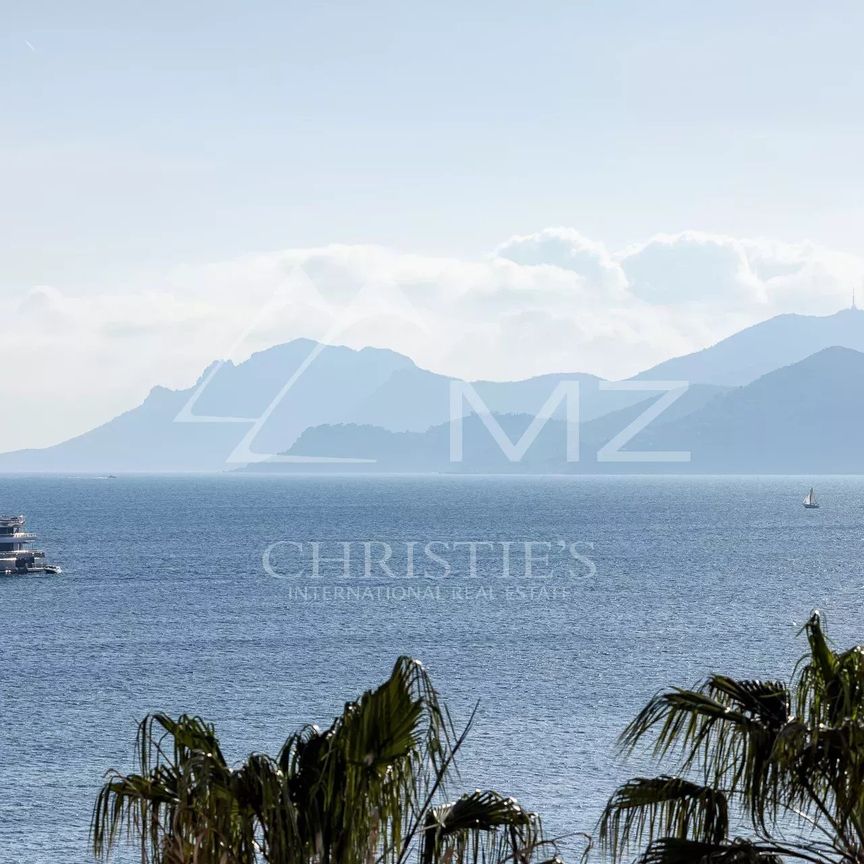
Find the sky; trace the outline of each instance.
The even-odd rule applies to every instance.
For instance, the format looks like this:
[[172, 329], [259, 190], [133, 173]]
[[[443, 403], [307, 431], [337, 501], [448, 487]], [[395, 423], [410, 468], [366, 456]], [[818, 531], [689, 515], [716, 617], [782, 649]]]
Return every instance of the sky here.
[[0, 298], [8, 314], [0, 361], [23, 371], [3, 389], [35, 422], [0, 429], [0, 450], [49, 444], [85, 430], [140, 402], [153, 385], [190, 386], [209, 362], [230, 352], [237, 358], [291, 337], [327, 337], [358, 347], [370, 343], [403, 351], [425, 367], [466, 377], [513, 378], [549, 371], [587, 371], [620, 378], [674, 354], [701, 348], [745, 325], [784, 311], [825, 314], [841, 307], [864, 275], [864, 116], [862, 112], [864, 6], [856, 2], [496, 2], [160, 2], [32, 2], [4, 7], [0, 32]]

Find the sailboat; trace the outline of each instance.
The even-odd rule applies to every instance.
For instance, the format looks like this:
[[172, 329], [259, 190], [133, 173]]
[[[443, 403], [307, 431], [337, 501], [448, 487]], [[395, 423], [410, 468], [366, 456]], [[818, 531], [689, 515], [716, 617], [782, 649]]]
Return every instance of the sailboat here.
[[813, 487], [811, 487], [809, 492], [803, 500], [803, 504], [805, 508], [810, 509], [818, 509], [819, 505], [816, 499], [815, 493]]

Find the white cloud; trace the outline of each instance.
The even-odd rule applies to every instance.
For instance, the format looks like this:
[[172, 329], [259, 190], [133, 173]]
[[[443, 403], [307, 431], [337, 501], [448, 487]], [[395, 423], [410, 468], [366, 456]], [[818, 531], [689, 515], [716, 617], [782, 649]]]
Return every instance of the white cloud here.
[[499, 247], [496, 254], [527, 266], [552, 266], [568, 269], [604, 286], [622, 286], [629, 296], [654, 304], [750, 315], [759, 310], [764, 314], [788, 311], [819, 314], [829, 313], [848, 301], [852, 285], [858, 283], [864, 273], [864, 262], [858, 258], [809, 243], [791, 244], [759, 239], [744, 239], [695, 231], [659, 235], [614, 253], [570, 228], [548, 228], [535, 234], [513, 237]]
[[617, 257], [625, 274], [631, 291], [637, 296], [651, 303], [670, 304], [730, 304], [765, 303], [764, 283], [753, 273], [744, 245], [733, 238], [694, 232], [685, 232], [677, 235], [658, 235], [647, 242], [626, 250]]
[[619, 265], [603, 244], [588, 239], [574, 229], [562, 227], [552, 227], [530, 235], [514, 236], [497, 248], [496, 255], [522, 265], [537, 266], [548, 265], [566, 269], [579, 274], [590, 283], [611, 291], [625, 291], [627, 286], [626, 276]]
[[[616, 252], [567, 228], [550, 228], [532, 235], [513, 237], [483, 261], [424, 256], [365, 245], [294, 249], [177, 271], [151, 290], [119, 290], [110, 294], [71, 295], [52, 287], [37, 287], [5, 299], [7, 311], [0, 360], [23, 373], [6, 379], [5, 391], [32, 420], [0, 430], [0, 449], [57, 441], [137, 404], [154, 384], [188, 387], [214, 358], [221, 357], [263, 307], [267, 312], [234, 356], [240, 361], [253, 351], [298, 337], [324, 338], [348, 307], [351, 311], [345, 329], [332, 340], [355, 347], [374, 345], [404, 352], [425, 368], [472, 378], [516, 378], [552, 371], [590, 371], [610, 377], [624, 377], [668, 357], [701, 348], [744, 326], [783, 311], [827, 314], [846, 304], [864, 269], [862, 260], [806, 243], [796, 245], [691, 232], [658, 236]], [[307, 278], [291, 278], [299, 267]], [[279, 290], [284, 302], [272, 303]]]

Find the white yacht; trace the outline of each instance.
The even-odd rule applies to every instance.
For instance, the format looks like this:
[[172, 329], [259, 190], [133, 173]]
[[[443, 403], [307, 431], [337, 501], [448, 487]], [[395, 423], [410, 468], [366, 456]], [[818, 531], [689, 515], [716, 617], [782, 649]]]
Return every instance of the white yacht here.
[[45, 563], [45, 552], [28, 548], [36, 538], [36, 534], [24, 531], [25, 517], [20, 516], [0, 516], [0, 575], [57, 574], [61, 572], [60, 567]]

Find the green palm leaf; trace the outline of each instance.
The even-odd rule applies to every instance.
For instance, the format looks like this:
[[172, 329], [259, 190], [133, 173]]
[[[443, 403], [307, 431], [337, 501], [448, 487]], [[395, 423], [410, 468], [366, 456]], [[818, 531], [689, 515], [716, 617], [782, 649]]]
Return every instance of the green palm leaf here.
[[430, 809], [424, 828], [420, 860], [423, 864], [444, 861], [460, 864], [483, 862], [498, 862], [510, 859], [520, 862], [530, 860], [534, 852], [542, 843], [540, 820], [535, 814], [521, 807], [515, 799], [504, 797], [495, 791], [478, 791], [463, 796], [454, 802]]
[[538, 818], [509, 799], [492, 792], [473, 794], [437, 808], [433, 806], [454, 768], [453, 759], [465, 735], [457, 736], [422, 664], [400, 657], [388, 679], [350, 703], [325, 731], [310, 725], [288, 738], [276, 758], [254, 753], [235, 769], [227, 766], [213, 727], [196, 717], [152, 714], [138, 726], [136, 773], [110, 772], [94, 806], [91, 836], [94, 854], [106, 856], [126, 836], [137, 840], [143, 864], [403, 864], [421, 848], [426, 864], [466, 860], [496, 863], [514, 857], [527, 864], [544, 842]]
[[782, 864], [782, 859], [774, 852], [765, 850], [758, 845], [747, 841], [735, 841], [724, 843], [709, 843], [677, 838], [662, 838], [650, 844], [643, 854], [638, 860], [639, 864]]
[[[712, 675], [694, 690], [673, 689], [655, 696], [625, 730], [620, 741], [627, 752], [654, 741], [651, 751], [656, 759], [673, 761], [675, 776], [631, 780], [611, 797], [600, 823], [601, 837], [616, 858], [621, 858], [629, 844], [647, 842], [645, 862], [768, 860], [779, 855], [815, 862], [864, 862], [864, 649], [856, 647], [840, 653], [831, 648], [817, 612], [805, 624], [809, 651], [792, 672], [790, 684]], [[726, 835], [731, 820], [748, 824], [758, 841], [729, 840]], [[794, 828], [792, 843], [785, 839]]]
[[712, 787], [699, 785], [678, 777], [662, 776], [654, 778], [634, 778], [619, 788], [608, 802], [600, 821], [600, 842], [619, 856], [623, 856], [631, 843], [640, 844], [644, 837], [668, 836], [680, 839], [690, 839], [716, 845], [726, 839], [729, 826], [728, 802], [724, 793]]
[[195, 859], [203, 864], [241, 864], [253, 861], [255, 855], [253, 812], [236, 798], [232, 787], [233, 775], [224, 760], [213, 727], [199, 718], [184, 715], [175, 720], [162, 714], [148, 716], [139, 726], [137, 741], [139, 773], [126, 776], [111, 772], [96, 801], [92, 823], [92, 843], [97, 857], [107, 853], [124, 834], [138, 836], [142, 862], [169, 864]]

